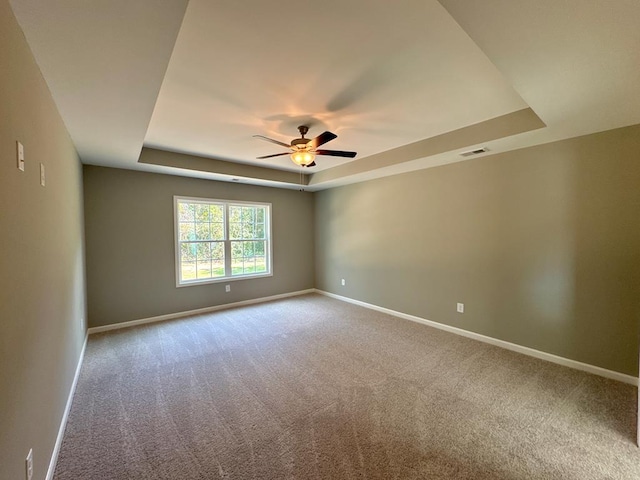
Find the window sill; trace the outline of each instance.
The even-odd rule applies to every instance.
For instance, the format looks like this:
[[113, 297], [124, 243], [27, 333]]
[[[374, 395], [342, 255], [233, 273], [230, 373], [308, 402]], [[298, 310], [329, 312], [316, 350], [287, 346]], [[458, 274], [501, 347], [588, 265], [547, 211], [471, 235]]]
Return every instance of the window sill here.
[[177, 289], [178, 288], [218, 283], [228, 282], [232, 282], [240, 280], [244, 280], [261, 278], [270, 277], [274, 275], [270, 271], [269, 273], [265, 273], [250, 275], [223, 277], [212, 279], [208, 279], [188, 281], [180, 283], [179, 280], [176, 284]]

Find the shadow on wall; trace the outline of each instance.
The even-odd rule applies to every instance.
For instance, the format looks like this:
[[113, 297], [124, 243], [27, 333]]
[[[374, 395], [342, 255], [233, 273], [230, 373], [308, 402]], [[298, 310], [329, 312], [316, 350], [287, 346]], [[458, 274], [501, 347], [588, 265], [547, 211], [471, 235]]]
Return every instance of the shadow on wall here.
[[[571, 178], [575, 212], [573, 234], [574, 254], [578, 260], [573, 271], [574, 280], [573, 301], [575, 308], [574, 337], [573, 351], [576, 357], [587, 359], [602, 355], [604, 349], [610, 363], [609, 368], [638, 376], [638, 346], [640, 331], [640, 211], [640, 164], [637, 153], [640, 148], [640, 133], [638, 127], [629, 127], [572, 141], [575, 171]], [[607, 139], [606, 143], [597, 140], [601, 138]]]
[[[640, 148], [637, 126], [338, 188], [316, 194], [317, 236], [317, 288], [557, 355], [631, 375], [637, 375], [640, 259], [638, 249], [640, 238], [638, 221], [640, 166], [634, 159], [633, 148]], [[456, 302], [466, 303], [465, 314], [455, 313]], [[340, 278], [347, 278], [347, 286], [340, 286]]]

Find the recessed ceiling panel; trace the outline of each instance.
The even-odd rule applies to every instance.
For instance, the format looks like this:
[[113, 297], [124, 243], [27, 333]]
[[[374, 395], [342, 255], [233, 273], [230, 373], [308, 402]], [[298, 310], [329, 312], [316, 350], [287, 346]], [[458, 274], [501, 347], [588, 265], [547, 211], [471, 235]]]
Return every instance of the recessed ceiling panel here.
[[[287, 156], [258, 161], [254, 157], [286, 151], [279, 146], [255, 139], [252, 135], [264, 135], [287, 143], [298, 135], [297, 125], [310, 125], [309, 138], [329, 129], [339, 136], [325, 148], [356, 151], [361, 158], [526, 108], [526, 104], [476, 45], [437, 1], [405, 0], [395, 2], [366, 0], [309, 2], [288, 0], [276, 2], [242, 2], [191, 0], [157, 101], [145, 140], [146, 146], [227, 160], [251, 163], [278, 168], [297, 169]], [[317, 171], [349, 161], [333, 157], [319, 157]]]

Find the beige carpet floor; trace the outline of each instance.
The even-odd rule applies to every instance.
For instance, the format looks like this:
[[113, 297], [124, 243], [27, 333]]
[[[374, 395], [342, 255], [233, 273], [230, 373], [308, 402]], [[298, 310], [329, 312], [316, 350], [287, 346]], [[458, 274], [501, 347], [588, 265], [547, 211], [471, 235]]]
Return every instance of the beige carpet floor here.
[[304, 296], [90, 336], [55, 474], [55, 480], [110, 479], [477, 479], [531, 480], [640, 479], [640, 451], [635, 445], [636, 391], [634, 387], [541, 361], [418, 324], [317, 295]]

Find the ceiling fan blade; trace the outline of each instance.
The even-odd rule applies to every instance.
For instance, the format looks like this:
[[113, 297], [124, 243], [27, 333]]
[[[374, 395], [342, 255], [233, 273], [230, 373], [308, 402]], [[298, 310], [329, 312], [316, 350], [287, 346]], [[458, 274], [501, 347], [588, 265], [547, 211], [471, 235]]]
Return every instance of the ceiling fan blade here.
[[291, 148], [290, 144], [287, 144], [283, 142], [273, 139], [260, 135], [253, 135], [253, 137], [262, 139], [269, 142], [282, 146], [286, 147], [287, 148]]
[[313, 139], [312, 139], [309, 145], [313, 149], [315, 149], [320, 146], [338, 137], [337, 136], [337, 135], [331, 132], [327, 131], [324, 132]]
[[312, 167], [316, 166], [316, 165], [315, 161], [314, 161], [309, 164], [304, 166], [306, 167], [309, 168], [307, 167]]
[[259, 159], [265, 159], [274, 157], [287, 155], [291, 155], [291, 152], [284, 152], [286, 153], [281, 153], [269, 155], [257, 157], [255, 158]]
[[317, 155], [333, 156], [340, 157], [345, 157], [354, 158], [357, 154], [357, 152], [346, 151], [328, 150], [316, 150], [314, 153]]

